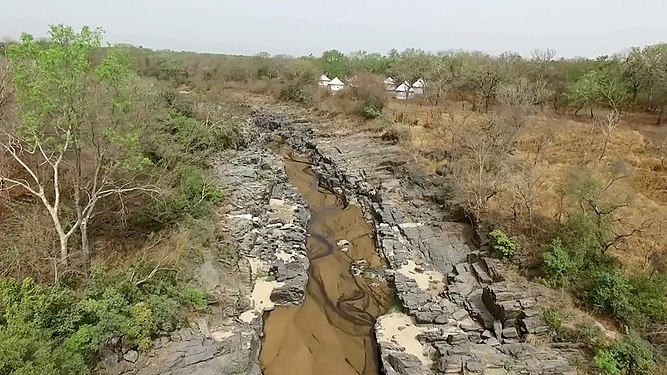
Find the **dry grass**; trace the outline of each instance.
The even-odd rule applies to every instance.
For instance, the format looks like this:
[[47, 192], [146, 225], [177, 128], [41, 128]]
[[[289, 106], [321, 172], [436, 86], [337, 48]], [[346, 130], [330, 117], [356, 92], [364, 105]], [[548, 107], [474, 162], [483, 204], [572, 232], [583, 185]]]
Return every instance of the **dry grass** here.
[[[648, 256], [653, 252], [661, 252], [667, 249], [667, 237], [663, 236], [663, 228], [667, 223], [667, 169], [663, 164], [659, 150], [660, 140], [655, 129], [649, 134], [642, 131], [644, 125], [635, 123], [637, 116], [626, 116], [612, 137], [603, 158], [599, 160], [603, 147], [603, 135], [586, 117], [576, 118], [541, 113], [530, 117], [528, 127], [518, 140], [517, 147], [511, 159], [512, 167], [504, 178], [509, 186], [515, 181], [525, 180], [527, 171], [537, 182], [537, 198], [535, 202], [535, 214], [542, 218], [544, 222], [555, 222], [558, 215], [561, 192], [571, 172], [583, 169], [606, 177], [619, 159], [631, 166], [629, 176], [616, 182], [610, 191], [611, 195], [619, 199], [629, 198], [630, 205], [619, 210], [618, 216], [621, 220], [616, 224], [615, 233], [620, 234], [628, 233], [650, 220], [652, 224], [647, 229], [615, 246], [611, 251], [629, 270], [648, 267]], [[414, 157], [428, 172], [433, 173], [448, 163], [444, 157], [456, 141], [456, 137], [465, 137], [467, 127], [474, 126], [475, 120], [485, 114], [465, 112], [458, 102], [445, 107], [433, 109], [421, 104], [393, 101], [384, 115], [409, 125], [410, 136], [409, 141], [402, 143]], [[485, 219], [490, 223], [521, 231], [512, 202], [515, 198], [512, 189], [508, 188], [491, 200], [491, 211]], [[540, 244], [527, 239], [528, 250], [535, 255], [540, 251], [535, 247]], [[544, 140], [549, 134], [553, 135], [548, 141]], [[465, 123], [461, 125], [462, 119], [467, 116]]]

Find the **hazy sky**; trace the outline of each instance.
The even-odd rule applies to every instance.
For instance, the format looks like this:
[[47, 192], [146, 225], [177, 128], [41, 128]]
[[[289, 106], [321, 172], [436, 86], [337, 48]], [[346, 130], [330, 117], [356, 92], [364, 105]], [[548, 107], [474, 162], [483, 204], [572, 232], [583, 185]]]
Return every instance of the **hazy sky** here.
[[295, 55], [319, 54], [324, 50], [336, 48], [345, 52], [360, 50], [383, 52], [411, 47], [434, 51], [448, 49], [472, 49], [495, 53], [511, 51], [527, 54], [534, 49], [553, 48], [561, 56], [596, 56], [620, 51], [629, 46], [667, 42], [667, 0], [360, 0], [321, 1], [317, 0], [111, 0], [0, 0], [0, 36], [18, 37], [23, 30], [44, 37], [49, 24], [63, 23], [75, 26], [87, 25], [104, 27], [108, 42], [125, 42], [152, 48], [223, 53], [252, 54], [262, 51]]

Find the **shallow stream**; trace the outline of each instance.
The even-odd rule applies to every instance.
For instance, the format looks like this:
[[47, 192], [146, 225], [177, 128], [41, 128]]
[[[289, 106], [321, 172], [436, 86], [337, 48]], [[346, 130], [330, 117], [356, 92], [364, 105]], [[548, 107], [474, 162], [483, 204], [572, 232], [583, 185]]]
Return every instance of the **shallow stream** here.
[[377, 352], [373, 329], [376, 318], [389, 310], [393, 295], [389, 286], [382, 278], [372, 278], [370, 270], [384, 268], [384, 262], [377, 253], [371, 225], [366, 222], [360, 208], [346, 203], [342, 198], [319, 185], [319, 180], [314, 174], [307, 159], [294, 156], [288, 148], [281, 149], [289, 178], [308, 203], [311, 214], [307, 229], [308, 233], [307, 246], [310, 264], [306, 298], [301, 305], [293, 307], [279, 307], [269, 313], [264, 325], [264, 339], [260, 361], [265, 375], [343, 375], [352, 374], [379, 375]]

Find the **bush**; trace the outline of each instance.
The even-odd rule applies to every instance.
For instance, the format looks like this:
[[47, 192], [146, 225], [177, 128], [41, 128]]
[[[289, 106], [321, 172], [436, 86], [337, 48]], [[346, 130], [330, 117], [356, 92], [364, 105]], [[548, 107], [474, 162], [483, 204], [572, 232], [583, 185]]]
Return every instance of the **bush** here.
[[640, 273], [630, 278], [630, 282], [632, 286], [632, 292], [629, 297], [632, 305], [636, 307], [637, 311], [651, 321], [658, 322], [662, 322], [667, 321], [667, 276], [661, 274], [651, 275]]
[[618, 268], [602, 268], [594, 271], [586, 287], [586, 292], [589, 301], [594, 308], [599, 311], [609, 315], [629, 324], [636, 324], [641, 317], [633, 305], [630, 298], [633, 289], [629, 281]]
[[311, 87], [308, 85], [298, 81], [291, 81], [286, 83], [285, 83], [283, 87], [280, 92], [280, 99], [305, 104], [310, 104], [312, 101]]
[[573, 276], [577, 269], [576, 263], [572, 258], [569, 253], [564, 247], [560, 238], [555, 238], [551, 243], [543, 254], [542, 259], [543, 271], [548, 280], [553, 282], [558, 285], [561, 285], [566, 282], [569, 278]]
[[408, 126], [404, 124], [400, 123], [394, 123], [385, 128], [381, 138], [383, 141], [387, 141], [397, 144], [410, 138], [410, 130]]
[[594, 359], [595, 364], [608, 375], [614, 375], [618, 374], [629, 375], [651, 375], [656, 373], [657, 366], [661, 359], [656, 356], [650, 344], [635, 334], [630, 334], [621, 341], [614, 344], [608, 347], [603, 347], [598, 350]]
[[560, 332], [563, 321], [563, 319], [559, 311], [554, 309], [544, 311], [544, 317], [547, 324], [552, 332], [556, 333]]
[[610, 375], [622, 375], [623, 373], [621, 370], [621, 365], [618, 361], [614, 356], [612, 352], [606, 349], [602, 349], [597, 352], [594, 358], [594, 362], [605, 374]]
[[374, 105], [368, 104], [366, 104], [361, 108], [360, 115], [366, 119], [374, 119], [380, 116], [381, 114], [381, 109], [377, 109]]
[[135, 269], [111, 278], [102, 270], [94, 270], [90, 282], [83, 295], [77, 297], [73, 291], [63, 287], [39, 287], [29, 278], [20, 283], [14, 280], [7, 279], [0, 282], [0, 374], [88, 374], [89, 370], [84, 359], [94, 359], [95, 353], [113, 337], [123, 337], [124, 341], [143, 350], [148, 349], [160, 332], [174, 330], [185, 320], [181, 309], [185, 302], [177, 288], [177, 280], [174, 272], [158, 271], [150, 279], [146, 279], [154, 267], [139, 264]]
[[186, 301], [192, 304], [194, 308], [199, 309], [205, 309], [208, 305], [208, 297], [206, 291], [198, 288], [191, 288], [186, 288], [184, 297]]
[[518, 246], [516, 240], [510, 237], [500, 229], [496, 229], [489, 234], [490, 238], [490, 244], [491, 248], [496, 256], [501, 259], [509, 260], [513, 259], [516, 254]]

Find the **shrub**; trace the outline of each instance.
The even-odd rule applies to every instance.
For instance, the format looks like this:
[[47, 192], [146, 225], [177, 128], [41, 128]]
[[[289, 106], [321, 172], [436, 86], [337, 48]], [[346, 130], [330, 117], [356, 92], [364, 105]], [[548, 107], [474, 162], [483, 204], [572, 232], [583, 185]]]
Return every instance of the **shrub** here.
[[603, 347], [598, 350], [594, 359], [597, 366], [607, 374], [612, 375], [620, 374], [635, 375], [651, 375], [656, 373], [657, 365], [661, 359], [656, 356], [650, 344], [633, 333], [627, 336], [621, 341], [614, 344], [608, 347]]
[[570, 278], [576, 270], [576, 263], [564, 247], [560, 238], [555, 238], [551, 243], [543, 254], [542, 258], [543, 270], [547, 279], [558, 285], [562, 284]]
[[82, 355], [69, 349], [65, 346], [58, 343], [42, 331], [30, 325], [23, 325], [19, 327], [0, 326], [0, 374], [51, 375], [84, 375], [90, 373]]
[[185, 300], [192, 304], [196, 309], [205, 309], [208, 305], [208, 297], [206, 291], [198, 288], [193, 288], [191, 287], [186, 289], [184, 294]]
[[94, 359], [97, 350], [108, 343], [112, 337], [124, 337], [127, 341], [143, 350], [147, 350], [160, 332], [176, 329], [184, 320], [182, 306], [185, 301], [178, 292], [175, 272], [158, 272], [147, 278], [154, 267], [146, 263], [112, 278], [99, 269], [94, 270], [89, 284], [82, 296], [76, 296], [73, 291], [63, 287], [39, 287], [30, 278], [20, 282], [8, 279], [0, 281], [0, 374], [89, 374], [85, 359]]
[[381, 138], [383, 141], [387, 141], [397, 144], [410, 138], [410, 130], [408, 126], [404, 124], [400, 123], [394, 123], [385, 128]]
[[312, 98], [311, 87], [306, 83], [299, 81], [290, 81], [286, 82], [280, 92], [280, 99], [299, 103], [308, 104], [312, 103]]
[[623, 373], [621, 370], [621, 365], [618, 361], [614, 356], [612, 352], [606, 349], [600, 349], [596, 354], [594, 358], [594, 362], [605, 374], [610, 375], [622, 375]]
[[586, 288], [586, 293], [590, 302], [594, 308], [601, 312], [605, 313], [629, 324], [637, 323], [640, 316], [631, 302], [630, 295], [632, 292], [632, 287], [629, 281], [618, 268], [602, 268], [594, 271]]
[[545, 320], [551, 331], [555, 333], [559, 333], [562, 325], [563, 319], [559, 311], [554, 309], [549, 309], [544, 312], [544, 316]]
[[662, 322], [667, 321], [667, 276], [662, 274], [650, 275], [640, 273], [630, 278], [630, 282], [632, 286], [632, 292], [629, 297], [631, 304], [637, 308], [638, 312], [649, 320], [656, 322]]
[[506, 233], [499, 229], [494, 229], [490, 234], [490, 246], [494, 253], [497, 257], [502, 259], [511, 260], [516, 254], [518, 246], [516, 241], [514, 238], [510, 238]]
[[380, 116], [381, 114], [381, 109], [377, 109], [374, 105], [368, 104], [366, 104], [361, 108], [360, 115], [366, 119], [374, 119]]

